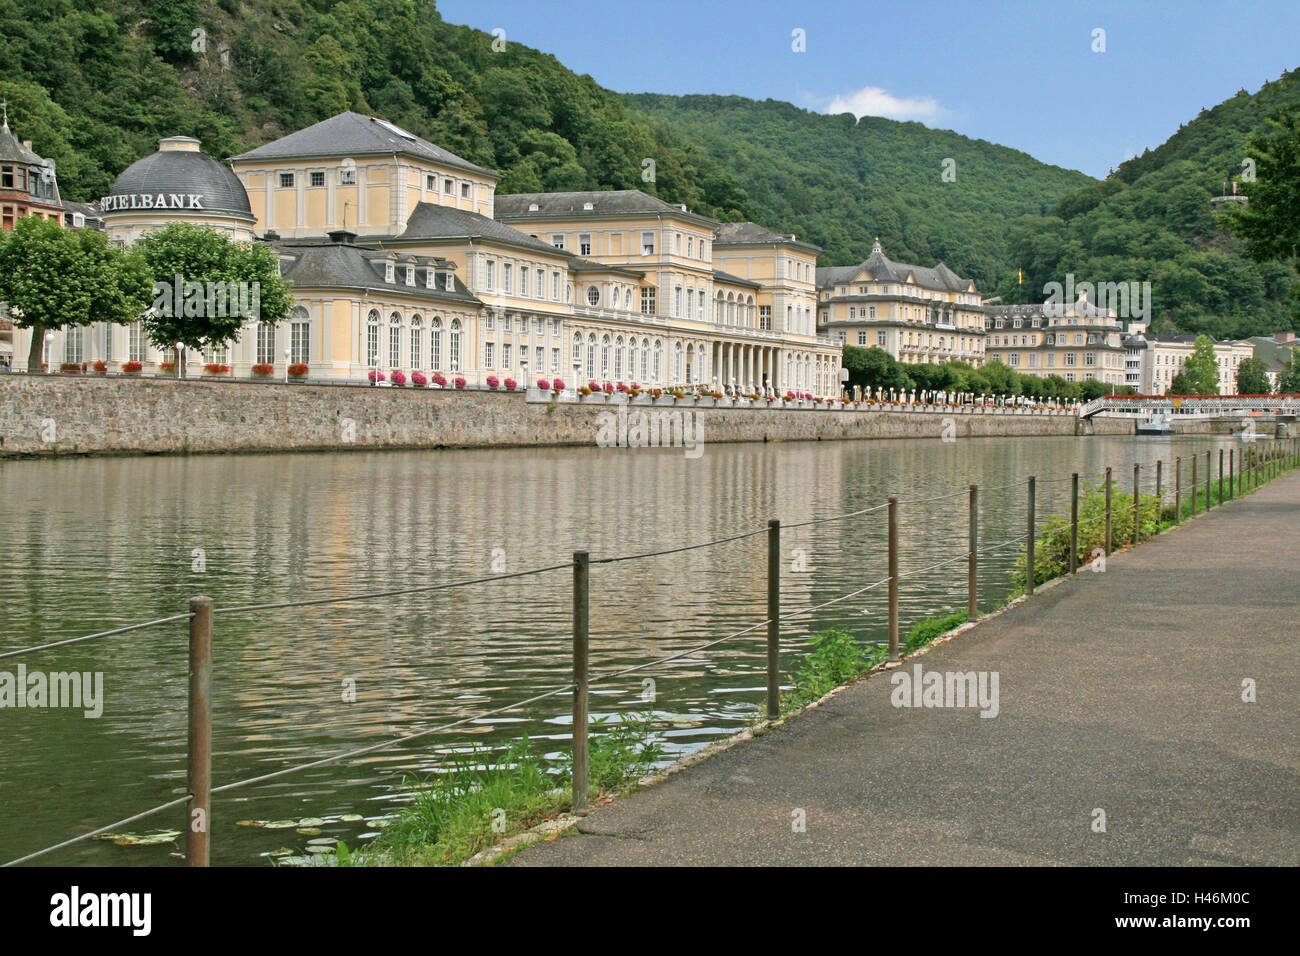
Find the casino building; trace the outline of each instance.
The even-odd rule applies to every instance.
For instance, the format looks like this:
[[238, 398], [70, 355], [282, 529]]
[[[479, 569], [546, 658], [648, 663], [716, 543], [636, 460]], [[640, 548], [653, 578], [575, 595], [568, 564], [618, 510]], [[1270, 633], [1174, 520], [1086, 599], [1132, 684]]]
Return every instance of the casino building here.
[[[840, 345], [815, 329], [816, 247], [749, 223], [725, 224], [636, 190], [496, 196], [497, 175], [380, 118], [346, 112], [231, 158], [228, 166], [201, 154], [196, 140], [172, 136], [121, 174], [100, 204], [108, 238], [128, 244], [146, 232], [176, 220], [205, 224], [244, 241], [266, 242], [276, 250], [295, 302], [288, 320], [278, 325], [250, 322], [238, 340], [202, 356], [187, 356], [186, 366], [229, 365], [234, 375], [249, 375], [254, 364], [271, 365], [278, 378], [288, 363], [308, 365], [308, 379], [365, 381], [372, 371], [455, 375], [477, 385], [491, 376], [531, 383], [538, 377], [662, 386], [704, 384], [833, 394], [838, 387]], [[144, 341], [139, 323], [128, 327], [95, 327], [56, 334], [54, 361], [156, 363], [168, 358]]]

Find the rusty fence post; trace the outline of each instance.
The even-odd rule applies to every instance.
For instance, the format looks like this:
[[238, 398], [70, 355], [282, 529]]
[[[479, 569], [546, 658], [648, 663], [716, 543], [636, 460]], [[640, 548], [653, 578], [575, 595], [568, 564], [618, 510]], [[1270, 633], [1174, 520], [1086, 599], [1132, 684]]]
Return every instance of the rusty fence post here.
[[588, 813], [588, 779], [589, 775], [588, 718], [589, 584], [589, 552], [576, 550], [573, 554], [574, 577], [573, 582], [573, 631], [572, 660], [574, 684], [572, 714], [573, 765], [572, 772], [572, 813], [580, 816]]
[[1181, 456], [1175, 458], [1175, 516], [1174, 521], [1175, 525], [1181, 524]]
[[206, 596], [195, 596], [190, 601], [189, 654], [189, 691], [187, 762], [187, 782], [189, 797], [186, 831], [186, 866], [207, 867], [210, 862], [212, 724], [212, 679], [213, 655], [212, 600]]
[[1131, 542], [1134, 546], [1139, 542], [1140, 517], [1140, 510], [1139, 506], [1140, 498], [1140, 464], [1134, 462], [1133, 471], [1133, 520], [1134, 524], [1132, 532]]
[[1104, 552], [1108, 557], [1112, 551], [1112, 468], [1108, 466], [1105, 472], [1105, 529]]
[[1205, 509], [1208, 513], [1211, 507], [1211, 488], [1212, 452], [1207, 450], [1205, 455], [1206, 459], [1205, 474], [1205, 494], [1206, 498]]
[[1218, 504], [1222, 505], [1223, 501], [1224, 487], [1224, 458], [1223, 449], [1219, 449], [1218, 456]]
[[888, 623], [889, 629], [888, 658], [891, 662], [899, 660], [898, 558], [898, 526], [897, 511], [898, 499], [895, 494], [888, 497]]
[[1191, 482], [1191, 515], [1195, 516], [1197, 512], [1198, 476], [1198, 456], [1194, 455], [1191, 458], [1192, 465]]
[[968, 558], [968, 620], [974, 621], [978, 615], [977, 588], [978, 542], [978, 493], [977, 484], [971, 483], [969, 490], [968, 542], [969, 553]]
[[1029, 476], [1027, 484], [1027, 530], [1026, 553], [1026, 594], [1033, 595], [1035, 587], [1035, 503], [1036, 481], [1035, 476]]
[[771, 720], [777, 719], [780, 713], [779, 684], [780, 608], [780, 520], [769, 520], [768, 528], [767, 661], [767, 717]]
[[1079, 476], [1077, 472], [1072, 474], [1071, 487], [1071, 508], [1069, 570], [1071, 574], [1076, 573], [1078, 564], [1078, 531], [1079, 525], [1078, 512]]

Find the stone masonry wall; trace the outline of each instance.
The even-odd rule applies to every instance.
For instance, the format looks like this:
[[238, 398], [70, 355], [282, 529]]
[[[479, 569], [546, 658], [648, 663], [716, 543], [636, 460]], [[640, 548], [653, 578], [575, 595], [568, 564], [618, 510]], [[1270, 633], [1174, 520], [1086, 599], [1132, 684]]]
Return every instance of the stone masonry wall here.
[[[596, 444], [601, 412], [617, 411], [616, 406], [568, 402], [526, 402], [523, 393], [194, 380], [16, 374], [0, 376], [0, 455], [202, 453], [344, 449], [571, 445]], [[702, 427], [704, 442], [781, 441], [916, 437], [937, 438], [950, 426], [955, 437], [1075, 435], [1074, 415], [999, 411], [840, 409], [697, 408], [690, 404], [677, 408], [631, 405], [629, 411], [693, 411]], [[1094, 419], [1095, 434], [1132, 434], [1132, 421]]]

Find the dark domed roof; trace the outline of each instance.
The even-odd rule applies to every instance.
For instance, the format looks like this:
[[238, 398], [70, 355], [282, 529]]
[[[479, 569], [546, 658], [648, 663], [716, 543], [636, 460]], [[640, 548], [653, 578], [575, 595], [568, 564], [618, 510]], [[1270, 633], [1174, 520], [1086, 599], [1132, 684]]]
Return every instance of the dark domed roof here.
[[[117, 177], [109, 193], [110, 197], [155, 196], [162, 195], [168, 197], [168, 209], [189, 210], [237, 216], [254, 222], [248, 197], [243, 185], [230, 168], [198, 151], [198, 141], [183, 137], [174, 137], [162, 140], [158, 151], [133, 163]], [[120, 211], [113, 202], [106, 202], [105, 213]], [[178, 207], [171, 199], [174, 195], [184, 197], [182, 205]], [[147, 206], [128, 205], [121, 208], [151, 208]]]

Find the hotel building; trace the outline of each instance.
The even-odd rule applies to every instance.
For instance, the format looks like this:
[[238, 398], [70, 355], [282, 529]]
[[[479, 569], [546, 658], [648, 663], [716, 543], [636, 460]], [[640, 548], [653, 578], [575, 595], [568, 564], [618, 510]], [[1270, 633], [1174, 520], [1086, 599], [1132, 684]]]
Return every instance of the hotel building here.
[[998, 360], [1021, 373], [1044, 377], [1059, 375], [1067, 381], [1095, 380], [1118, 387], [1126, 384], [1126, 354], [1122, 343], [1123, 328], [1113, 309], [1103, 310], [1081, 298], [1073, 304], [996, 305], [985, 307], [988, 326], [988, 359]]
[[[1184, 367], [1193, 350], [1196, 335], [1157, 335], [1144, 332], [1127, 337], [1123, 342], [1127, 357], [1126, 384], [1133, 386], [1140, 395], [1162, 395], [1168, 393], [1173, 379]], [[1219, 375], [1218, 393], [1222, 395], [1237, 395], [1237, 371], [1241, 363], [1254, 355], [1255, 348], [1252, 342], [1224, 340], [1213, 344]]]
[[[246, 376], [254, 364], [306, 363], [311, 380], [365, 380], [372, 370], [454, 374], [480, 384], [490, 375], [530, 383], [538, 377], [661, 385], [732, 384], [747, 392], [767, 388], [833, 394], [838, 387], [839, 344], [817, 333], [813, 318], [817, 247], [747, 224], [724, 224], [635, 190], [495, 196], [497, 175], [383, 120], [348, 111], [234, 157], [227, 166], [200, 154], [195, 140], [175, 136], [122, 173], [101, 205], [109, 239], [126, 243], [173, 220], [200, 222], [243, 240], [266, 242], [276, 250], [295, 302], [289, 319], [278, 326], [251, 321], [238, 340], [201, 357]], [[160, 361], [164, 356], [144, 340], [138, 325], [57, 332], [53, 353], [67, 361]]]
[[974, 282], [959, 276], [942, 263], [933, 268], [894, 262], [885, 256], [878, 238], [869, 257], [857, 266], [817, 268], [818, 331], [830, 333], [841, 344], [881, 348], [900, 362], [912, 364], [962, 361], [978, 368], [986, 359], [986, 333], [983, 300]]

